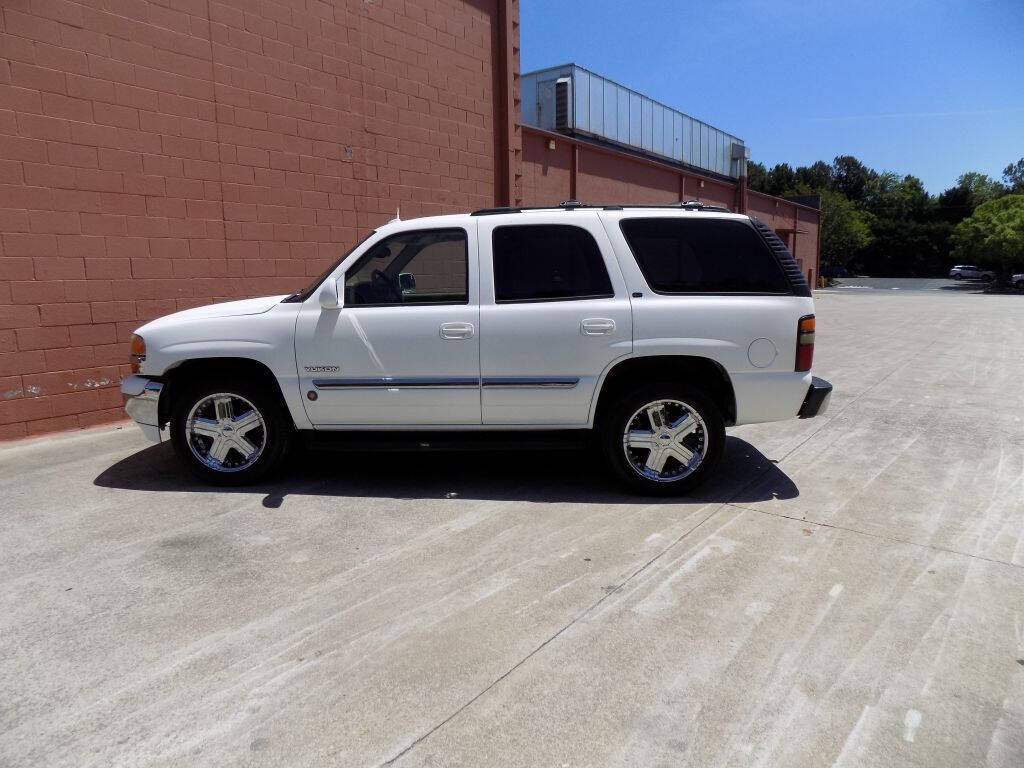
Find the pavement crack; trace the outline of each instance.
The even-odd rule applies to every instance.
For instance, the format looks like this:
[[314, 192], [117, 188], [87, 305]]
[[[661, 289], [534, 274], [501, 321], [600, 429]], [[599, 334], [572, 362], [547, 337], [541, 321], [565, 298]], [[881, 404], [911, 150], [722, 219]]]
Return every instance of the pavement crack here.
[[848, 527], [780, 513], [764, 509], [759, 509], [729, 502], [726, 506], [741, 510], [789, 520], [814, 526], [847, 532], [888, 542], [908, 545], [930, 550], [952, 554], [1018, 569], [1023, 569], [1024, 565], [957, 550], [932, 544], [923, 543], [897, 537], [879, 534]]
[[602, 604], [620, 591], [649, 568], [688, 536], [702, 526], [728, 503], [718, 504], [695, 524], [678, 536], [663, 549], [641, 565], [619, 584], [603, 587], [605, 593], [494, 680], [450, 714], [411, 742], [390, 758], [379, 764], [378, 768], [385, 768], [391, 766], [471, 706], [581, 620], [590, 614]]

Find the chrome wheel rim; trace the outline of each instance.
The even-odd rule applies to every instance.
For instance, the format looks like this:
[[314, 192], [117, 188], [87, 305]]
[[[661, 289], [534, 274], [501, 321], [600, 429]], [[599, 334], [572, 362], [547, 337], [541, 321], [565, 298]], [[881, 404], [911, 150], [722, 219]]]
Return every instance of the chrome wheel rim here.
[[247, 399], [231, 393], [217, 393], [205, 397], [197, 402], [189, 412], [186, 423], [186, 437], [189, 447], [196, 459], [204, 465], [218, 472], [236, 472], [246, 469], [256, 462], [264, 450], [267, 435], [265, 422], [258, 410]]
[[696, 410], [685, 402], [672, 399], [664, 399], [651, 402], [638, 409], [627, 421], [623, 435], [623, 449], [628, 463], [642, 478], [658, 482], [673, 482], [681, 480], [695, 472], [702, 462], [706, 453], [707, 441], [706, 425]]

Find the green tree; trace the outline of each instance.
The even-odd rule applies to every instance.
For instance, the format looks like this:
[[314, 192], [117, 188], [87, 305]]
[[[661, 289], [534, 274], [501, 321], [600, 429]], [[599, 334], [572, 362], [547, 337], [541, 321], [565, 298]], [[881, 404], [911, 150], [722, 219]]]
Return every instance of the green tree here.
[[982, 172], [971, 171], [963, 174], [958, 178], [956, 186], [946, 190], [938, 198], [937, 211], [942, 219], [956, 223], [970, 216], [979, 205], [999, 197], [1007, 193], [1007, 187]]
[[824, 189], [821, 194], [822, 203], [821, 212], [821, 259], [823, 267], [848, 266], [873, 239], [870, 224], [870, 216], [860, 209], [842, 194]]
[[789, 164], [782, 163], [776, 165], [768, 172], [767, 176], [766, 185], [770, 194], [780, 196], [793, 193], [796, 185], [796, 176], [794, 170]]
[[840, 192], [853, 202], [860, 202], [864, 200], [867, 194], [869, 183], [877, 173], [867, 167], [853, 156], [837, 156], [834, 160], [832, 166], [835, 191]]
[[930, 197], [919, 178], [909, 175], [900, 178], [898, 174], [891, 172], [875, 173], [868, 182], [863, 206], [875, 216], [890, 219], [921, 219], [930, 202]]
[[797, 168], [795, 174], [797, 186], [811, 193], [816, 193], [833, 188], [834, 184], [833, 170], [831, 166], [822, 161], [818, 161], [810, 166]]
[[756, 191], [762, 192], [766, 192], [767, 188], [767, 170], [763, 164], [755, 161], [748, 161], [747, 165], [748, 187]]
[[1003, 172], [1003, 179], [1014, 194], [1024, 194], [1024, 158], [1021, 158], [1015, 163], [1008, 165]]
[[997, 267], [1005, 276], [1011, 273], [1014, 267], [1024, 262], [1024, 195], [1013, 194], [1001, 197], [979, 205], [972, 215], [958, 224], [952, 235], [953, 250], [952, 254], [956, 260], [983, 264]]
[[958, 179], [958, 186], [968, 190], [975, 207], [1006, 194], [1008, 190], [1004, 185], [985, 174], [972, 171], [961, 175]]
[[902, 219], [875, 218], [872, 222], [873, 241], [854, 260], [855, 268], [863, 273], [878, 277], [893, 276], [897, 277], [916, 276], [944, 277], [948, 273], [950, 245], [949, 239], [954, 226], [946, 221], [919, 221]]

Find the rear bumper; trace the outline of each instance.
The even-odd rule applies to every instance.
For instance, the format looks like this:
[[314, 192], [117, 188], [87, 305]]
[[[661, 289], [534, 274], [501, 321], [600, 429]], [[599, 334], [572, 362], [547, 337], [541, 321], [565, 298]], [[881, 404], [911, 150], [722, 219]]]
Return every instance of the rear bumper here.
[[799, 418], [811, 418], [822, 414], [828, 409], [833, 387], [827, 380], [812, 376], [812, 380], [798, 414]]
[[161, 442], [161, 432], [159, 422], [159, 399], [164, 384], [142, 376], [134, 375], [122, 381], [121, 391], [127, 398], [125, 409], [129, 416], [136, 421], [148, 439], [156, 443]]

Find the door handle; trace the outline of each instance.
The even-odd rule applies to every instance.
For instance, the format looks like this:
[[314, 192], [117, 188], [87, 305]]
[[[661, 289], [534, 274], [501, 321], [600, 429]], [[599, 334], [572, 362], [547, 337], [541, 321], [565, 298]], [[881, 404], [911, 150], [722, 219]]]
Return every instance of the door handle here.
[[473, 324], [461, 322], [454, 322], [450, 323], [445, 323], [440, 326], [440, 336], [444, 339], [468, 339], [473, 337], [475, 330]]
[[606, 318], [588, 318], [581, 321], [581, 331], [583, 335], [605, 335], [614, 332], [616, 325], [614, 320]]

